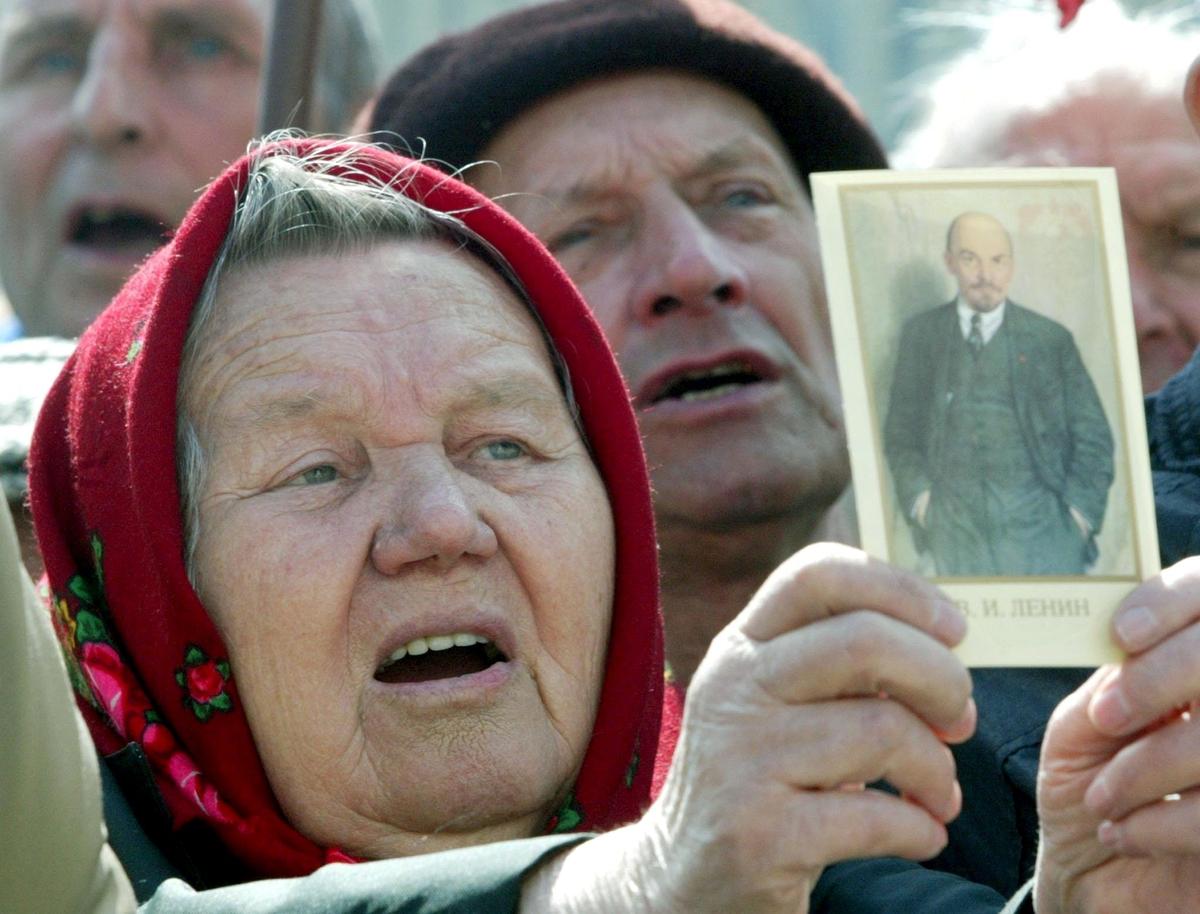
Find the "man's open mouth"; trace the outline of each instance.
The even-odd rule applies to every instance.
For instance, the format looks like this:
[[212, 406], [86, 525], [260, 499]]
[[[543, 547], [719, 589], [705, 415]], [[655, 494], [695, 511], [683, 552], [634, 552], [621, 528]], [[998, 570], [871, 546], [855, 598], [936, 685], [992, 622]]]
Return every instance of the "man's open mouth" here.
[[391, 653], [375, 672], [374, 679], [386, 683], [417, 683], [466, 676], [481, 672], [496, 663], [508, 660], [498, 647], [482, 635], [461, 632], [452, 634], [416, 638]]
[[149, 253], [164, 242], [167, 229], [162, 218], [152, 212], [116, 205], [112, 206], [81, 206], [70, 216], [66, 228], [66, 238], [69, 244], [92, 249], [135, 253]]
[[689, 402], [715, 399], [733, 393], [746, 387], [772, 379], [759, 367], [744, 359], [733, 359], [701, 368], [685, 370], [660, 380], [650, 388], [650, 395], [644, 402], [655, 404], [674, 400]]

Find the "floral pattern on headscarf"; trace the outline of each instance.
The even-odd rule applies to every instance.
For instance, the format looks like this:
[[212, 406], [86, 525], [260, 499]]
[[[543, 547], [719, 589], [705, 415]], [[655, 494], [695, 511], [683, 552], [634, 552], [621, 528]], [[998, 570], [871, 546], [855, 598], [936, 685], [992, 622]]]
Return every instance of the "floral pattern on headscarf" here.
[[199, 812], [222, 824], [233, 824], [237, 817], [220, 799], [215, 789], [201, 774], [198, 767], [179, 746], [121, 656], [105, 621], [106, 612], [103, 585], [103, 544], [97, 534], [90, 537], [94, 567], [89, 574], [77, 573], [69, 577], [67, 585], [70, 596], [55, 596], [54, 601], [56, 626], [67, 653], [71, 681], [82, 699], [105, 716], [122, 739], [140, 746], [148, 758], [167, 774], [181, 794], [190, 798]]

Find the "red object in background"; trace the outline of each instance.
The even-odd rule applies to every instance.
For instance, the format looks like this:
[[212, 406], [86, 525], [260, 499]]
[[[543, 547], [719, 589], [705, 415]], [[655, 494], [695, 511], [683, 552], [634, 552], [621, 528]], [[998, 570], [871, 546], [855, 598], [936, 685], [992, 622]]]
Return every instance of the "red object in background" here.
[[1061, 13], [1060, 28], [1065, 28], [1075, 17], [1085, 0], [1058, 0], [1058, 6]]

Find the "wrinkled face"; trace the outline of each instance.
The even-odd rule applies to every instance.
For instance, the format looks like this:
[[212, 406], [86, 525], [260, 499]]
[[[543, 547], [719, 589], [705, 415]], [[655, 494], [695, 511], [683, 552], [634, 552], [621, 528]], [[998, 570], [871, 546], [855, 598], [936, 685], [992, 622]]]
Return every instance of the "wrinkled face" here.
[[948, 240], [948, 248], [944, 254], [945, 267], [955, 279], [962, 297], [976, 312], [991, 312], [1004, 301], [1013, 276], [1013, 260], [1010, 240], [1003, 226], [992, 217], [982, 214], [965, 214], [956, 220]]
[[606, 494], [566, 407], [540, 334], [521, 302], [489, 268], [439, 242], [386, 243], [359, 254], [291, 259], [230, 274], [220, 289], [217, 317], [186, 395], [210, 464], [201, 496], [195, 571], [199, 593], [228, 646], [233, 671], [268, 777], [286, 816], [307, 837], [369, 857], [395, 856], [536, 833], [573, 780], [589, 740], [601, 683], [613, 589], [613, 528]]
[[830, 504], [848, 483], [848, 471], [812, 209], [780, 140], [762, 113], [742, 96], [704, 79], [663, 70], [604, 78], [553, 97], [516, 119], [482, 153], [501, 168], [480, 167], [470, 178], [488, 193], [514, 192], [500, 201], [547, 243], [583, 292], [612, 344], [635, 399], [656, 493], [659, 524], [721, 526], [792, 514], [800, 507]]
[[28, 334], [77, 335], [97, 315], [144, 256], [161, 242], [165, 229], [177, 225], [202, 186], [243, 151], [255, 128], [265, 0], [6, 0], [0, 8], [0, 277]]
[[1014, 124], [1005, 139], [1006, 162], [1022, 165], [1112, 166], [1117, 172], [1144, 391], [1156, 390], [1187, 361], [1200, 340], [1200, 145], [1175, 92], [1165, 97], [1147, 97], [1140, 87], [1110, 80], [1103, 94], [1075, 98], [1046, 114]]

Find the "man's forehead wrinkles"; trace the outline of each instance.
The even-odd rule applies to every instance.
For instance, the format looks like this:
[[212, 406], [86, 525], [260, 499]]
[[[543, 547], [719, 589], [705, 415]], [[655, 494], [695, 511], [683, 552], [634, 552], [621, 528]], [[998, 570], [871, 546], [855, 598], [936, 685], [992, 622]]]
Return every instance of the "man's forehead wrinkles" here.
[[[627, 195], [630, 189], [631, 177], [628, 166], [640, 159], [665, 163], [668, 177], [677, 181], [686, 181], [710, 176], [719, 172], [749, 165], [778, 166], [782, 171], [787, 167], [765, 140], [749, 135], [736, 137], [708, 151], [681, 142], [659, 143], [656, 156], [651, 156], [652, 149], [627, 149], [623, 155], [608, 159], [593, 172], [568, 183], [560, 191], [550, 186], [541, 193], [562, 206], [590, 202], [600, 198]], [[656, 170], [647, 166], [641, 173], [649, 178]], [[648, 146], [648, 140], [637, 145]], [[635, 171], [633, 182], [639, 177]]]

